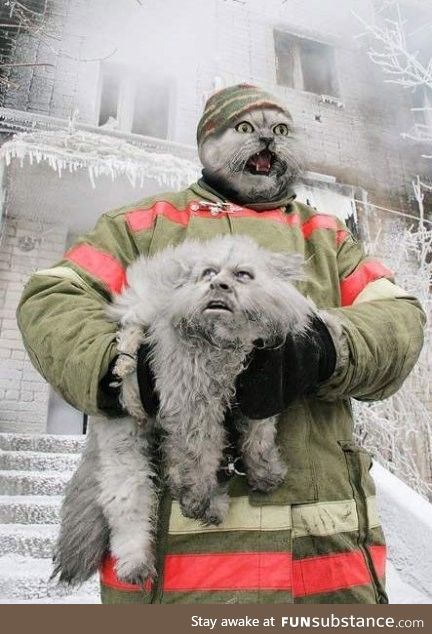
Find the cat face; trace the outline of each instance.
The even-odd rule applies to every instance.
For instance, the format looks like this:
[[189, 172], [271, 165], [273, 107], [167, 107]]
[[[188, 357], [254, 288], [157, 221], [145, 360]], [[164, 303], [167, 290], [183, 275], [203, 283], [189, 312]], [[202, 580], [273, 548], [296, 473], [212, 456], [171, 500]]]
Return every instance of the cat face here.
[[200, 159], [212, 183], [219, 185], [222, 190], [232, 192], [239, 203], [243, 204], [276, 201], [284, 196], [289, 186], [294, 183], [301, 172], [302, 168], [298, 145], [296, 141], [292, 120], [275, 108], [257, 108], [241, 115], [220, 132], [209, 136], [199, 148]]

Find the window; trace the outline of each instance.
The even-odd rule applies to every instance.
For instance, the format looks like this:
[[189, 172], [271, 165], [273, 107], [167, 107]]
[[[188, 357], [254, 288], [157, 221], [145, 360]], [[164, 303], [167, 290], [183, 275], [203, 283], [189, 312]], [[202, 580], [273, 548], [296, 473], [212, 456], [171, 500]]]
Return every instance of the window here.
[[118, 65], [112, 64], [103, 64], [101, 68], [100, 103], [99, 107], [98, 126], [109, 126], [123, 131], [160, 138], [167, 138], [171, 97], [171, 86], [167, 79], [150, 77]]
[[276, 62], [276, 68], [277, 84], [318, 94], [338, 96], [338, 91], [335, 68], [334, 52], [331, 46], [307, 39], [298, 37], [282, 31], [275, 30], [274, 35]]
[[422, 85], [416, 87], [412, 95], [412, 108], [415, 122], [423, 132], [431, 134], [432, 129], [432, 91], [426, 86], [420, 86]]

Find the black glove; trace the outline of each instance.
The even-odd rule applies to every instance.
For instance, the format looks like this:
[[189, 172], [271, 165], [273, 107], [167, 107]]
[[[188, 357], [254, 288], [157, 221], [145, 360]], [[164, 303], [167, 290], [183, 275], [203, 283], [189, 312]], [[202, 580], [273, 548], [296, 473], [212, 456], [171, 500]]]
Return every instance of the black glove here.
[[159, 406], [159, 396], [155, 388], [155, 379], [149, 363], [149, 356], [151, 351], [150, 346], [146, 344], [142, 344], [138, 350], [137, 355], [137, 377], [140, 396], [143, 408], [150, 417], [156, 416]]
[[[143, 407], [145, 411], [149, 416], [154, 417], [158, 411], [159, 403], [159, 396], [155, 389], [155, 383], [153, 374], [150, 368], [149, 361], [150, 347], [146, 344], [142, 344], [137, 352], [137, 378], [140, 396]], [[112, 410], [114, 402], [116, 410], [121, 410], [120, 399], [120, 386], [118, 377], [113, 373], [118, 357], [115, 357], [111, 362], [107, 373], [100, 382], [100, 387], [103, 394], [109, 398], [110, 404]]]
[[251, 358], [245, 370], [238, 376], [236, 384], [236, 403], [243, 414], [252, 419], [263, 419], [282, 412], [291, 402], [300, 397], [312, 394], [318, 389], [319, 383], [326, 380], [333, 374], [336, 363], [336, 351], [330, 334], [325, 324], [319, 317], [315, 316], [305, 334], [294, 338], [289, 335], [283, 344], [277, 348], [255, 348], [251, 354]]

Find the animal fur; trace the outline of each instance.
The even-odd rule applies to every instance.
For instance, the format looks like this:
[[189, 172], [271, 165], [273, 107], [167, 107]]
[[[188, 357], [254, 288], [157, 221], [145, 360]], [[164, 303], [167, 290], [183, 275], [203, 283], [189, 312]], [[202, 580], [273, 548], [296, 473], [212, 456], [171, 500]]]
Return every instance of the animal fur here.
[[[241, 114], [233, 121], [229, 121], [225, 127], [209, 135], [198, 148], [200, 159], [203, 165], [206, 181], [218, 191], [226, 194], [229, 200], [246, 205], [281, 200], [303, 171], [304, 160], [292, 119], [276, 109], [261, 107], [257, 107]], [[269, 171], [257, 171], [252, 165], [255, 155], [267, 151], [271, 157]], [[250, 133], [240, 133], [237, 128], [240, 122], [248, 124], [251, 129]], [[285, 125], [288, 131], [286, 135], [275, 135], [275, 127]]]
[[[217, 478], [227, 440], [227, 433], [223, 423], [226, 411], [230, 407], [239, 433], [239, 448], [246, 468], [248, 484], [252, 489], [267, 492], [283, 483], [286, 470], [275, 443], [276, 419], [248, 420], [240, 414], [234, 403], [236, 378], [243, 369], [257, 340], [264, 346], [279, 346], [288, 334], [303, 335], [314, 308], [293, 286], [293, 281], [301, 276], [301, 256], [271, 253], [245, 237], [220, 237], [206, 243], [188, 242], [169, 248], [152, 258], [141, 257], [128, 269], [128, 288], [111, 304], [110, 317], [119, 321], [117, 374], [121, 382], [121, 401], [130, 416], [117, 419], [98, 418], [91, 426], [87, 449], [67, 491], [63, 506], [61, 531], [56, 550], [54, 575], [69, 583], [83, 581], [96, 571], [108, 546], [117, 561], [116, 572], [121, 579], [135, 583], [155, 574], [153, 546], [153, 523], [157, 513], [157, 490], [152, 459], [152, 440], [155, 427], [162, 432], [162, 456], [163, 470], [173, 497], [179, 501], [183, 514], [207, 524], [220, 524], [228, 512], [229, 500], [226, 488]], [[136, 351], [144, 340], [153, 351], [150, 361], [160, 399], [157, 420], [149, 419], [141, 406], [136, 375]]]

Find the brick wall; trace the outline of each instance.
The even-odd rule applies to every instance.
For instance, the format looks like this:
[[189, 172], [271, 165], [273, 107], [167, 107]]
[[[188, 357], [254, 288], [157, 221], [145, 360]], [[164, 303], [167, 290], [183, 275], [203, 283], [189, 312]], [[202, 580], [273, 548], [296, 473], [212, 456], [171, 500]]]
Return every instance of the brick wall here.
[[[46, 428], [49, 392], [48, 385], [33, 367], [25, 351], [17, 325], [15, 315], [16, 308], [24, 286], [32, 271], [50, 266], [61, 257], [65, 249], [67, 228], [59, 226], [38, 223], [31, 220], [8, 218], [4, 228], [3, 241], [0, 247], [0, 425], [0, 431], [25, 432], [44, 432]], [[19, 246], [22, 240], [29, 236], [37, 239], [33, 250], [26, 252]]]

